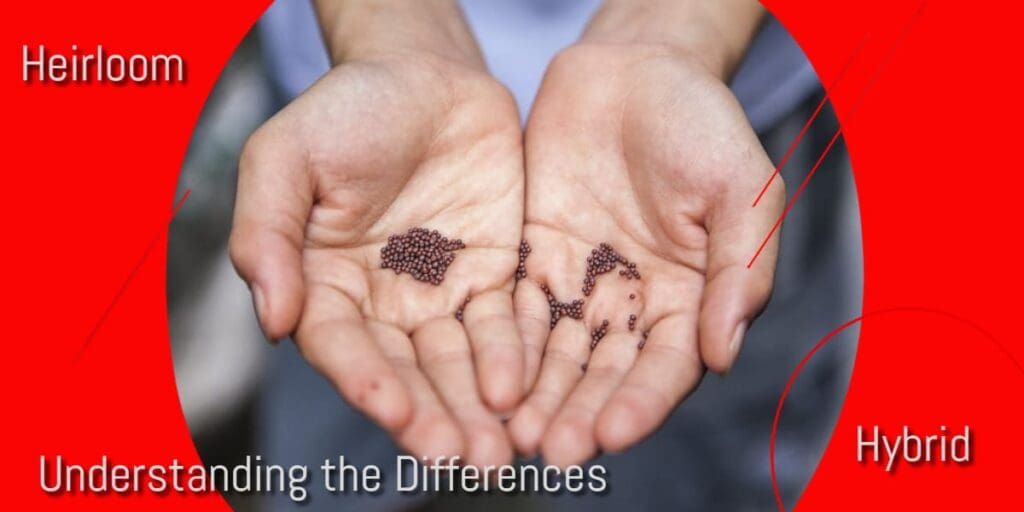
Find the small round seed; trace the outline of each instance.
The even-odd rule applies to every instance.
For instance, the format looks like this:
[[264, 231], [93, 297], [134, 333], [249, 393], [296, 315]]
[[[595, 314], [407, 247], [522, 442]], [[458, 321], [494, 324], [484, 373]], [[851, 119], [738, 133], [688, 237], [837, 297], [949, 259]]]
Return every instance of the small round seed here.
[[460, 307], [456, 311], [454, 315], [455, 319], [459, 321], [460, 323], [463, 322], [464, 316], [464, 311], [470, 300], [468, 296], [466, 298]]
[[638, 351], [643, 349], [647, 341], [648, 335], [649, 337], [650, 330], [646, 330], [642, 332], [642, 336], [637, 345], [637, 347]]
[[524, 239], [522, 239], [519, 248], [519, 262], [517, 267], [516, 276], [517, 281], [527, 277], [526, 266], [526, 259], [532, 251], [531, 245]]
[[591, 350], [595, 349], [598, 344], [606, 335], [608, 330], [609, 324], [609, 320], [605, 319], [600, 326], [596, 328], [591, 331], [591, 344], [590, 346]]

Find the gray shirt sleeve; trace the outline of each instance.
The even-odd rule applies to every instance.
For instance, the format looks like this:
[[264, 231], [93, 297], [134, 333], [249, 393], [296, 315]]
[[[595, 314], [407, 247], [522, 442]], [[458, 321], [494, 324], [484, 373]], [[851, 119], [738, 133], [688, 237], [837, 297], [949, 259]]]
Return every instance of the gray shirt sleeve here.
[[[601, 0], [462, 0], [463, 8], [477, 36], [491, 71], [512, 91], [524, 116], [528, 112], [547, 63], [559, 50], [575, 41]], [[756, 131], [763, 134], [804, 101], [819, 86], [816, 74], [800, 48], [780, 23], [771, 17], [756, 37], [733, 82], [732, 87]], [[274, 82], [285, 100], [292, 99], [329, 69], [329, 62], [310, 0], [276, 0], [262, 17], [258, 29]]]

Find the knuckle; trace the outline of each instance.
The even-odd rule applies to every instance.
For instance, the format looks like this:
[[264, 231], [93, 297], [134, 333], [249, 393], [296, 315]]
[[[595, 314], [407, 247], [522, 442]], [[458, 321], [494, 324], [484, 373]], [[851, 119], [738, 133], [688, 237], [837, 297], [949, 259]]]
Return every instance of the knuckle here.
[[628, 409], [632, 415], [646, 423], [655, 423], [674, 408], [678, 400], [662, 387], [654, 386], [650, 384], [638, 382], [631, 382], [624, 385], [619, 396], [620, 403]]
[[234, 267], [245, 279], [253, 264], [253, 252], [249, 241], [249, 237], [242, 228], [235, 226], [232, 230], [228, 242], [228, 256]]
[[607, 58], [609, 51], [614, 47], [598, 43], [588, 43], [586, 44], [577, 44], [569, 46], [559, 51], [554, 57], [551, 62], [552, 68], [559, 69], [572, 66], [592, 64], [597, 64]]
[[586, 362], [585, 358], [569, 351], [562, 347], [549, 344], [545, 349], [544, 354], [544, 358], [552, 363], [556, 363], [566, 365], [570, 367], [577, 367]]
[[[513, 322], [513, 318], [508, 314], [503, 312], [489, 311], [480, 311], [467, 308], [465, 312], [464, 323], [468, 331], [473, 331], [489, 333], [500, 333], [505, 329]], [[493, 340], [494, 336], [487, 336]]]
[[779, 196], [783, 198], [785, 197], [787, 188], [786, 180], [781, 174], [776, 177], [777, 183], [776, 191], [774, 193]]
[[771, 203], [781, 208], [786, 199], [786, 185], [785, 180], [780, 173], [774, 180], [770, 189], [767, 193], [770, 197]]
[[754, 295], [754, 309], [759, 310], [766, 306], [770, 299], [774, 288], [774, 265], [771, 265], [767, 272], [764, 272], [755, 282], [753, 287]]
[[241, 176], [253, 172], [253, 169], [257, 168], [260, 162], [265, 160], [274, 149], [275, 145], [281, 144], [281, 141], [289, 139], [278, 136], [273, 132], [278, 131], [275, 127], [275, 120], [272, 119], [255, 130], [246, 140], [241, 149], [239, 160], [239, 172]]
[[679, 370], [684, 369], [699, 368], [702, 364], [699, 348], [696, 344], [689, 343], [679, 345], [667, 343], [649, 343], [644, 347], [644, 351], [650, 354], [656, 354], [658, 359], [663, 360], [668, 366]]
[[551, 60], [550, 65], [551, 69], [560, 69], [571, 63], [575, 60], [578, 60], [583, 53], [578, 46], [569, 46], [558, 51]]
[[422, 365], [429, 368], [442, 368], [451, 364], [461, 364], [470, 359], [471, 355], [467, 347], [452, 347], [448, 348], [442, 348], [423, 355], [421, 359]]
[[610, 361], [600, 365], [592, 365], [587, 367], [587, 377], [598, 380], [617, 381], [629, 371], [632, 365], [622, 362], [612, 362]]
[[247, 173], [252, 167], [254, 162], [258, 160], [257, 156], [260, 152], [263, 144], [262, 127], [251, 134], [246, 140], [242, 147], [239, 159], [239, 173]]

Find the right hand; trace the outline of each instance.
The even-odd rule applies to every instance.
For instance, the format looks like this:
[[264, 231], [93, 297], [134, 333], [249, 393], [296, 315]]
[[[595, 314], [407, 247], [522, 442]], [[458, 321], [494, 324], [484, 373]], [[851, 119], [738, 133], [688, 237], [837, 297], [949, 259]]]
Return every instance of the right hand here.
[[[747, 268], [747, 262], [784, 207], [783, 181], [776, 178], [758, 209], [749, 206], [774, 168], [740, 106], [722, 79], [690, 54], [665, 45], [582, 43], [563, 52], [550, 66], [532, 110], [526, 136], [528, 189], [524, 234], [534, 250], [527, 263], [528, 276], [515, 291], [521, 331], [531, 364], [543, 353], [542, 365], [530, 365], [529, 375], [537, 375], [536, 385], [508, 425], [518, 450], [529, 455], [539, 450], [547, 462], [562, 466], [582, 463], [601, 452], [622, 452], [655, 432], [683, 399], [697, 387], [707, 368], [726, 373], [737, 358], [747, 327], [767, 303], [772, 286], [779, 237], [772, 238], [755, 266]], [[589, 253], [606, 242], [635, 264], [643, 279], [620, 278], [621, 264], [606, 276], [596, 278], [596, 286], [587, 297], [583, 289]], [[581, 321], [561, 320], [552, 328], [546, 289], [561, 301], [584, 299]], [[594, 346], [591, 333], [607, 321], [607, 336]]]
[[[514, 408], [524, 389], [523, 351], [513, 316], [512, 293], [522, 227], [524, 178], [519, 118], [513, 98], [482, 69], [431, 53], [385, 53], [340, 64], [253, 134], [243, 151], [230, 251], [235, 266], [251, 288], [262, 329], [271, 340], [291, 335], [302, 354], [350, 403], [390, 433], [402, 447], [418, 457], [461, 456], [464, 463], [481, 466], [508, 463], [514, 454], [508, 436], [494, 413]], [[437, 287], [381, 268], [380, 251], [390, 234], [403, 234], [412, 227], [425, 227], [464, 241], [442, 284]], [[452, 316], [467, 298], [462, 324]]]

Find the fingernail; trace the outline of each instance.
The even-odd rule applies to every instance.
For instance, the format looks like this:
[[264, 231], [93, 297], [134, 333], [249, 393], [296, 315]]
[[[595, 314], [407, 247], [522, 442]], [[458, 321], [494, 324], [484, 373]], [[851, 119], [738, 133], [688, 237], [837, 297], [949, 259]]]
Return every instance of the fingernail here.
[[748, 327], [748, 322], [743, 320], [736, 328], [729, 343], [729, 351], [733, 358], [737, 357], [738, 353], [740, 349]]
[[267, 314], [267, 307], [266, 300], [261, 288], [257, 284], [251, 285], [251, 290], [255, 312], [257, 317], [257, 322], [265, 339], [272, 344], [276, 344], [277, 341], [269, 336], [264, 326], [264, 322]]

